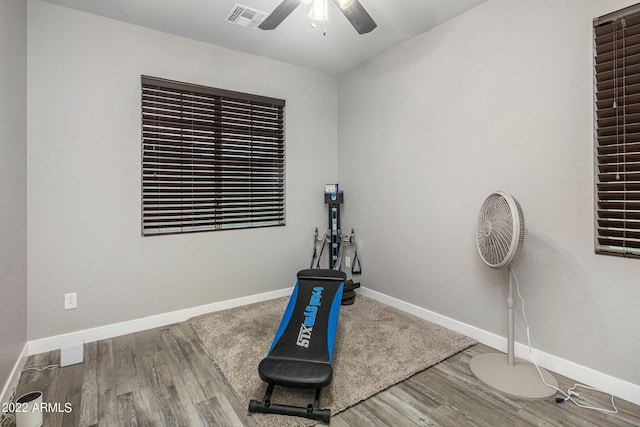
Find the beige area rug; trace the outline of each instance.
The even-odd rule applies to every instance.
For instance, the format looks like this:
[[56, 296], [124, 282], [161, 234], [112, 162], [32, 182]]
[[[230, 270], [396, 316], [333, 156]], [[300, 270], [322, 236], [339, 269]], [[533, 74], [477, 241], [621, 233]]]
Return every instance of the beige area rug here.
[[[330, 408], [333, 415], [475, 344], [475, 340], [378, 302], [372, 299], [358, 295], [354, 305], [341, 307], [338, 329], [333, 357], [333, 383], [322, 391], [320, 404], [322, 408]], [[287, 304], [288, 296], [272, 300], [207, 314], [190, 319], [189, 322], [243, 403], [247, 408], [250, 399], [262, 400], [267, 385], [260, 379], [257, 368], [260, 360], [266, 356]], [[276, 403], [304, 406], [313, 401], [314, 391], [276, 387], [271, 400]], [[296, 426], [315, 425], [317, 421], [294, 417], [269, 414], [252, 414], [259, 426]]]

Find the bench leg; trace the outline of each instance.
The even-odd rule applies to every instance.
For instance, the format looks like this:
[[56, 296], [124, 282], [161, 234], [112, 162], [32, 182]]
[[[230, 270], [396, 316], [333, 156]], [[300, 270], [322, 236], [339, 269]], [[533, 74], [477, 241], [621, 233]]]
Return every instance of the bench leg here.
[[297, 416], [317, 420], [326, 423], [330, 422], [331, 413], [329, 409], [320, 409], [320, 397], [321, 389], [316, 389], [314, 402], [304, 407], [276, 404], [271, 402], [271, 396], [274, 388], [274, 384], [269, 384], [262, 401], [251, 400], [249, 404], [249, 412], [269, 413], [273, 414]]

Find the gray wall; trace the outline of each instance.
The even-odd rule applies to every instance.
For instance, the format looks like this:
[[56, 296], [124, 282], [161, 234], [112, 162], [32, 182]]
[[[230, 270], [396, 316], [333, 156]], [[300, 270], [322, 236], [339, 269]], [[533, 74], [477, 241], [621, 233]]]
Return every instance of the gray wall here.
[[0, 300], [2, 304], [0, 311], [0, 386], [4, 384], [24, 347], [27, 336], [27, 234], [26, 227], [27, 219], [26, 188], [27, 184], [26, 145], [27, 132], [26, 83], [27, 9], [24, 0], [1, 0], [0, 5]]
[[[365, 286], [500, 336], [506, 336], [506, 274], [489, 269], [480, 260], [475, 245], [475, 223], [481, 203], [494, 190], [508, 191], [519, 199], [526, 217], [528, 233], [523, 250], [515, 266], [527, 307], [534, 348], [639, 385], [640, 373], [637, 363], [640, 352], [640, 334], [638, 310], [640, 261], [595, 255], [593, 241], [593, 150], [592, 19], [635, 2], [622, 0], [542, 1], [491, 0], [466, 13], [371, 60], [339, 78], [339, 182], [350, 194], [344, 223], [359, 229]], [[523, 322], [516, 322], [516, 340], [525, 343]]]
[[[29, 215], [28, 225], [29, 323], [28, 338], [32, 340], [288, 287], [295, 283], [295, 271], [308, 265], [314, 227], [324, 224], [323, 184], [337, 179], [337, 77], [42, 2], [29, 1], [28, 73]], [[142, 74], [286, 99], [286, 149], [287, 225], [283, 227], [164, 236], [140, 237], [140, 78]], [[78, 309], [63, 311], [63, 293], [78, 292]]]

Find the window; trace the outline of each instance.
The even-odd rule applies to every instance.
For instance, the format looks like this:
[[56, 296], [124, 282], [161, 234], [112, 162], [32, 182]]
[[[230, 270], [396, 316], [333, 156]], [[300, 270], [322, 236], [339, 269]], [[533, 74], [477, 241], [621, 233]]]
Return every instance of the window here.
[[285, 225], [285, 196], [284, 100], [270, 98], [142, 76], [142, 232], [143, 236], [256, 227]]
[[595, 244], [597, 253], [640, 258], [640, 5], [636, 5], [593, 20], [594, 47], [595, 173]]

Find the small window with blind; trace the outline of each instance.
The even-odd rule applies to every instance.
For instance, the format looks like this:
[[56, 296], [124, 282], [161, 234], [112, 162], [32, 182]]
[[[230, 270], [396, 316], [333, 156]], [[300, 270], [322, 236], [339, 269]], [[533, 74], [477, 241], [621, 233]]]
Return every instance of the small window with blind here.
[[285, 191], [284, 100], [142, 76], [142, 236], [260, 227], [279, 226], [285, 225]]
[[594, 47], [595, 161], [595, 247], [597, 253], [640, 258], [640, 4], [638, 4], [593, 20]]

